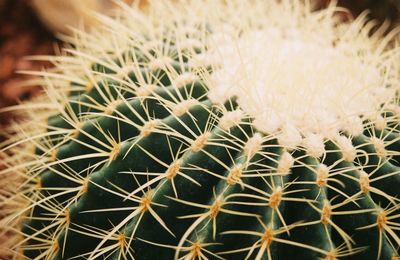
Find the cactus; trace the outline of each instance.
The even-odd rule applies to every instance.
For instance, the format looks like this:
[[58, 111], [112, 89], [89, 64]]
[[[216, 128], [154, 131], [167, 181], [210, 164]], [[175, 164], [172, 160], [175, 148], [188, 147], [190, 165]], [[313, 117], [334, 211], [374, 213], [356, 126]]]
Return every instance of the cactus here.
[[400, 164], [399, 49], [395, 32], [384, 35], [382, 30], [371, 31], [374, 25], [364, 14], [350, 22], [342, 22], [334, 16], [338, 8], [333, 4], [323, 10], [313, 11], [310, 1], [244, 1], [194, 0], [175, 3], [155, 0], [143, 14], [137, 6], [120, 3], [122, 12], [112, 18], [93, 14], [103, 25], [88, 33], [75, 30], [75, 37], [63, 37], [71, 45], [56, 57], [36, 57], [54, 62], [55, 68], [45, 71], [28, 73], [40, 76], [46, 95], [8, 110], [22, 111], [24, 119], [7, 129], [9, 139], [1, 144], [6, 168], [1, 171], [1, 183], [7, 186], [1, 194], [1, 234], [14, 234], [4, 246], [12, 257], [32, 259], [375, 259], [398, 259], [400, 243]]

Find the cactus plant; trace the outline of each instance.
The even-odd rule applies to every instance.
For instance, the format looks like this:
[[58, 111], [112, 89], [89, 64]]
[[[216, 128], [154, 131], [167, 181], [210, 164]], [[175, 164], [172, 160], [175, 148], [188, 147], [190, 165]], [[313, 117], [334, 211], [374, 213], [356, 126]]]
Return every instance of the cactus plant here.
[[2, 233], [15, 233], [7, 246], [13, 256], [34, 259], [372, 259], [398, 259], [400, 243], [400, 163], [399, 50], [395, 32], [384, 35], [382, 29], [370, 34], [374, 24], [363, 15], [350, 22], [336, 20], [334, 3], [324, 10], [313, 11], [310, 1], [244, 1], [195, 0], [178, 2], [154, 1], [143, 14], [136, 7], [121, 4], [121, 13], [112, 18], [93, 14], [104, 26], [86, 32], [75, 31], [75, 37], [63, 37], [71, 46], [58, 56], [37, 58], [53, 61], [55, 68], [47, 71], [29, 72], [40, 76], [47, 95], [12, 109], [23, 112], [25, 120], [13, 124], [7, 132], [10, 138], [2, 144], [6, 167], [2, 172], [2, 183], [9, 183], [1, 196]]

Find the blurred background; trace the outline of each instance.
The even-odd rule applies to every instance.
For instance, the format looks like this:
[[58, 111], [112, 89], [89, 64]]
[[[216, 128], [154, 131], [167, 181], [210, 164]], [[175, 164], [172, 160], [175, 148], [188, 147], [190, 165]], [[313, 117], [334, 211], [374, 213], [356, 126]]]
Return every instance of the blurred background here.
[[[32, 55], [43, 55], [54, 54], [56, 49], [62, 47], [62, 43], [57, 40], [55, 32], [66, 32], [66, 25], [75, 25], [79, 21], [84, 21], [86, 25], [92, 22], [82, 10], [86, 8], [94, 9], [106, 14], [116, 6], [112, 0], [0, 0], [0, 109], [30, 98], [40, 93], [40, 87], [22, 87], [22, 82], [30, 77], [15, 72], [19, 70], [38, 70], [52, 65], [47, 63], [30, 61], [23, 58]], [[365, 10], [370, 10], [370, 18], [379, 20], [381, 22], [390, 21], [392, 28], [400, 23], [400, 0], [339, 0], [338, 4], [349, 9], [354, 17], [358, 15]], [[5, 113], [0, 113], [0, 131], [13, 116]], [[328, 4], [330, 0], [316, 0], [318, 8], [322, 8]], [[132, 2], [130, 0], [124, 2]]]

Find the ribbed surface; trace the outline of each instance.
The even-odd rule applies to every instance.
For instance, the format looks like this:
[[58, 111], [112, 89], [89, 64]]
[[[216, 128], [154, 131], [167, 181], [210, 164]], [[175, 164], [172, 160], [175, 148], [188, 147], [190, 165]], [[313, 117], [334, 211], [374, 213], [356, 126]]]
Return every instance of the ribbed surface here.
[[[166, 74], [179, 74], [180, 70], [171, 66], [163, 70], [142, 72], [163, 80], [151, 94], [143, 97], [122, 90], [120, 83], [111, 81], [99, 82], [89, 92], [72, 92], [64, 114], [49, 118], [49, 131], [54, 131], [52, 138], [44, 140], [37, 148], [38, 155], [50, 144], [56, 151], [53, 164], [49, 163], [46, 171], [40, 173], [40, 184], [42, 188], [30, 220], [25, 223], [23, 232], [30, 237], [24, 254], [31, 259], [53, 256], [57, 259], [84, 258], [129, 259], [173, 259], [174, 255], [179, 257], [220, 259], [269, 259], [310, 259], [335, 257], [340, 258], [354, 252], [350, 259], [376, 259], [379, 251], [381, 259], [389, 259], [397, 254], [399, 218], [392, 218], [390, 232], [378, 225], [383, 216], [380, 212], [381, 207], [391, 216], [399, 214], [397, 194], [400, 181], [397, 154], [399, 147], [396, 125], [381, 132], [372, 127], [365, 130], [365, 134], [352, 139], [353, 145], [359, 150], [353, 162], [344, 161], [339, 147], [330, 140], [325, 143], [326, 154], [320, 158], [313, 158], [301, 149], [290, 152], [295, 161], [288, 172], [280, 172], [280, 163], [286, 150], [280, 146], [275, 138], [261, 133], [252, 127], [251, 118], [238, 117], [235, 101], [228, 101], [223, 108], [212, 104], [206, 99], [207, 89], [204, 82], [195, 81], [178, 88]], [[69, 137], [55, 133], [62, 128], [73, 128], [66, 117], [82, 122], [82, 127]], [[371, 134], [392, 144], [385, 149], [387, 154], [377, 152], [371, 140]], [[369, 186], [362, 186], [361, 167], [369, 176]], [[48, 241], [50, 237], [57, 237], [56, 242], [40, 249], [44, 241]], [[197, 100], [185, 109], [184, 101], [189, 99]], [[130, 74], [129, 79], [134, 82], [140, 76]], [[97, 109], [104, 103], [104, 111]]]

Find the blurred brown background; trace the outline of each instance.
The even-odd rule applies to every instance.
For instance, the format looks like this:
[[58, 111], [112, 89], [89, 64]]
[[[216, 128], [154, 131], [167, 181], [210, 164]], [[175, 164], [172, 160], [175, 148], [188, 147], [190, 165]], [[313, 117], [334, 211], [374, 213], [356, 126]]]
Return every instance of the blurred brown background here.
[[[23, 70], [40, 69], [44, 66], [49, 65], [39, 62], [35, 62], [27, 61], [24, 56], [31, 55], [52, 54], [56, 40], [52, 34], [40, 22], [30, 5], [30, 0], [0, 0], [0, 107], [10, 106], [15, 104], [20, 100], [30, 98], [33, 94], [38, 92], [38, 88], [28, 88], [20, 86], [21, 81], [29, 77], [14, 72], [17, 70]], [[10, 115], [8, 114], [0, 113], [0, 124], [5, 124]]]
[[[49, 30], [43, 25], [32, 7], [32, 0], [0, 0], [0, 108], [16, 104], [21, 100], [28, 99], [39, 92], [39, 87], [21, 87], [20, 83], [29, 77], [15, 72], [17, 70], [39, 70], [44, 66], [49, 66], [50, 64], [29, 61], [23, 58], [28, 55], [54, 54], [56, 44], [60, 44]], [[339, 0], [339, 5], [346, 7], [356, 16], [366, 9], [370, 9], [371, 13], [370, 18], [382, 21], [387, 20], [392, 22], [393, 26], [399, 22], [400, 6], [400, 0]], [[2, 124], [4, 126], [11, 117], [11, 114], [0, 113], [0, 132]], [[328, 0], [318, 0], [319, 7], [322, 7], [330, 2]], [[98, 1], [109, 1], [107, 0], [95, 0]], [[46, 0], [50, 2], [54, 0]]]

